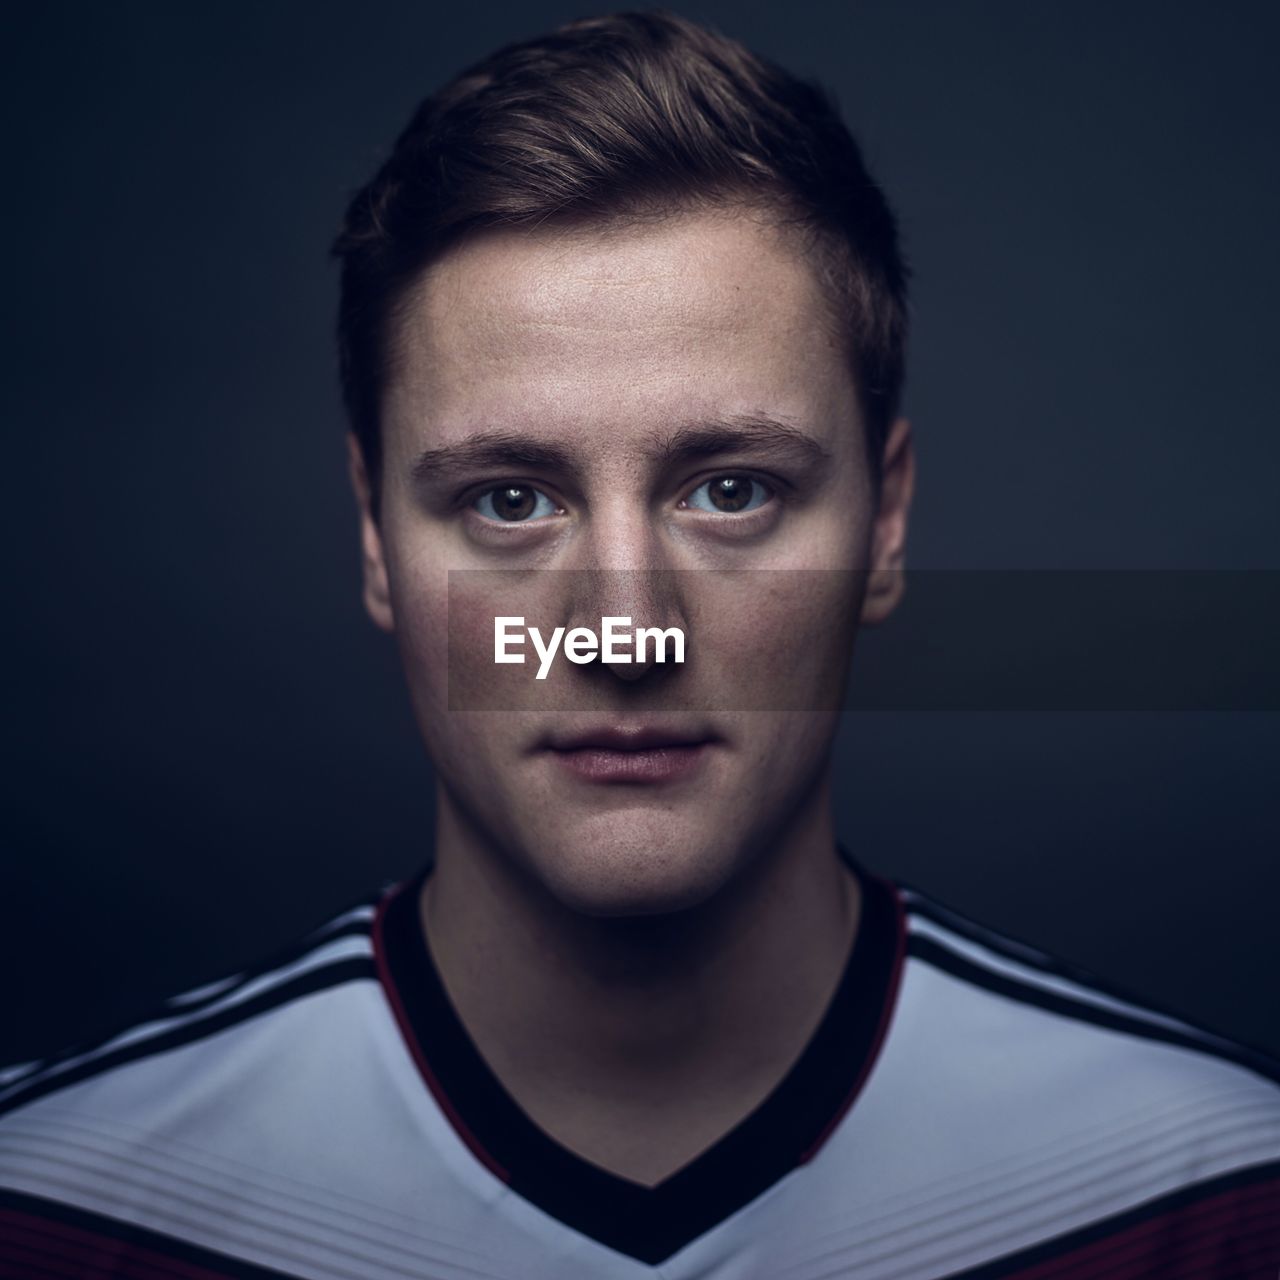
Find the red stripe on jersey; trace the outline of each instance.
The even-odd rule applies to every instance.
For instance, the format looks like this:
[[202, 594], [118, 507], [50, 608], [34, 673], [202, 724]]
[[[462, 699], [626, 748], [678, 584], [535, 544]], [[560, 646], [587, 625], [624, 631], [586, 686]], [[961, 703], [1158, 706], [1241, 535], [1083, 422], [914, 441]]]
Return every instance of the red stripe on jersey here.
[[1002, 1273], [1009, 1280], [1182, 1280], [1275, 1280], [1280, 1271], [1280, 1181], [1273, 1180], [1252, 1186], [1232, 1188], [1157, 1215], [1106, 1237], [1020, 1270]]
[[798, 1164], [802, 1165], [810, 1161], [829, 1139], [855, 1102], [880, 1054], [896, 1007], [898, 990], [905, 963], [908, 930], [905, 903], [896, 885], [882, 878], [864, 870], [862, 874], [878, 883], [891, 898], [896, 912], [896, 948], [881, 1014], [875, 1034], [860, 1071], [845, 1099], [822, 1132], [809, 1148], [798, 1157]]
[[[389, 903], [419, 881], [415, 878], [402, 883], [379, 902], [374, 919], [372, 934], [375, 961], [380, 983], [391, 1007], [403, 1040], [408, 1047], [414, 1062], [440, 1108], [445, 1114], [454, 1130], [477, 1159], [504, 1183], [511, 1183], [511, 1174], [497, 1162], [481, 1144], [450, 1101], [442, 1086], [433, 1072], [415, 1035], [387, 963], [384, 935], [384, 919]], [[423, 956], [423, 964], [428, 964], [428, 957]]]
[[[6, 1266], [2, 1273], [25, 1277], [43, 1274], [80, 1280], [227, 1280], [234, 1272], [211, 1270], [144, 1246], [15, 1210], [0, 1210], [0, 1258]], [[8, 1264], [20, 1262], [15, 1270]]]

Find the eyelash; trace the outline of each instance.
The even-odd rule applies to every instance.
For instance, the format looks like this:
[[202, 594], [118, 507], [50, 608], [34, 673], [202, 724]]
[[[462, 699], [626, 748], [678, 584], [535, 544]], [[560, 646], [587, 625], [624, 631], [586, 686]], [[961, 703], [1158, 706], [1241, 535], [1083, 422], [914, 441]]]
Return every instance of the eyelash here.
[[[764, 488], [768, 495], [761, 505], [743, 513], [740, 518], [744, 519], [768, 507], [772, 501], [781, 500], [783, 486], [780, 482], [746, 471], [724, 471], [708, 477], [692, 487], [680, 503], [680, 509], [699, 510], [688, 506], [689, 498], [706, 486], [718, 480], [729, 479], [747, 480]], [[461, 499], [460, 505], [480, 516], [474, 509], [481, 500], [506, 488], [522, 488], [546, 498], [556, 506], [556, 514], [563, 513], [563, 507], [536, 485], [526, 481], [509, 480], [478, 490], [472, 490]], [[479, 516], [487, 527], [506, 528], [518, 528], [536, 524], [546, 516], [520, 521], [502, 521], [491, 517]], [[730, 516], [737, 513], [723, 512], [722, 515]]]
[[[767, 495], [764, 501], [759, 506], [740, 513], [728, 512], [716, 513], [723, 515], [739, 515], [743, 518], [752, 515], [770, 505], [770, 501], [780, 497], [780, 485], [748, 472], [722, 472], [699, 482], [680, 503], [682, 509], [706, 510], [703, 508], [691, 508], [688, 504], [691, 497], [705, 487], [726, 479], [745, 480], [754, 486], [759, 486], [765, 490]], [[713, 514], [707, 510], [705, 514]]]

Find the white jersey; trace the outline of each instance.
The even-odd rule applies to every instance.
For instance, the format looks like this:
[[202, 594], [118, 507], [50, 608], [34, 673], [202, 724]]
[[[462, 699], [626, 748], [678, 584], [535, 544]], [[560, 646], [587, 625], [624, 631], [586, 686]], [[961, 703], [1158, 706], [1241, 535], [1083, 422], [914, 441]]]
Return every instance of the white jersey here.
[[764, 1102], [710, 1148], [652, 1189], [605, 1171], [557, 1143], [524, 1114], [476, 1051], [433, 969], [415, 905], [426, 871], [341, 915], [269, 964], [171, 999], [154, 1017], [101, 1043], [0, 1074], [0, 1276], [150, 1280], [291, 1277], [307, 1280], [731, 1280], [997, 1280], [1275, 1280], [1280, 1273], [1280, 1089], [1270, 1060], [1112, 992], [1087, 975], [958, 916], [919, 893], [871, 875], [850, 859], [864, 891], [861, 923], [840, 985], [803, 1055]]

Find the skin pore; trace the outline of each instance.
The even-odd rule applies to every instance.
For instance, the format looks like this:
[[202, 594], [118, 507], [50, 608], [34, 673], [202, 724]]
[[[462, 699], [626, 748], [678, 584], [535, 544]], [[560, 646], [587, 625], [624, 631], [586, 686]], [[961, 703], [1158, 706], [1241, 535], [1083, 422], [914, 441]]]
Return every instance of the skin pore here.
[[[359, 447], [351, 440], [352, 475], [361, 509], [365, 607], [397, 640], [417, 720], [438, 774], [434, 869], [420, 901], [425, 930], [446, 990], [477, 1047], [520, 1106], [557, 1141], [614, 1173], [650, 1186], [666, 1178], [733, 1127], [771, 1091], [803, 1049], [835, 989], [858, 925], [858, 887], [834, 851], [829, 753], [855, 627], [885, 617], [897, 601], [913, 469], [909, 429], [901, 419], [887, 438], [878, 502], [867, 464], [854, 380], [811, 266], [756, 213], [742, 210], [677, 213], [656, 223], [480, 232], [455, 247], [426, 273], [401, 309], [383, 408], [382, 500], [375, 521]], [[531, 666], [497, 669], [524, 682], [498, 712], [466, 701], [493, 682], [493, 612], [596, 627], [606, 614], [686, 628], [694, 661], [684, 668], [561, 664], [536, 690]], [[551, 747], [569, 733], [614, 724], [674, 726], [709, 743], [692, 775], [653, 784], [584, 781], [565, 768]], [[468, 577], [479, 593], [467, 597], [449, 571], [500, 570]]]

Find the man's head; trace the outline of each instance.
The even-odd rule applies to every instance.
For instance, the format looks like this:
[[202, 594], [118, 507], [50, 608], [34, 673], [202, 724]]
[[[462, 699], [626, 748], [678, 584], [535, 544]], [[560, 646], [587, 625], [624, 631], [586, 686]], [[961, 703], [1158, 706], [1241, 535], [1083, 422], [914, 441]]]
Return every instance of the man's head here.
[[[439, 773], [448, 822], [565, 904], [594, 915], [665, 911], [705, 900], [821, 801], [839, 690], [858, 621], [882, 617], [896, 601], [895, 573], [865, 589], [865, 570], [900, 568], [912, 473], [906, 424], [897, 418], [905, 331], [904, 276], [891, 215], [849, 135], [820, 94], [722, 38], [673, 16], [651, 13], [582, 20], [544, 39], [501, 50], [422, 105], [379, 174], [353, 201], [337, 249], [344, 262], [339, 341], [365, 552], [365, 602], [376, 622], [397, 635], [418, 720]], [[548, 623], [597, 626], [604, 615], [687, 629], [693, 660], [687, 668], [573, 666], [502, 713], [457, 704], [499, 674], [482, 629], [515, 598]], [[683, 771], [655, 784], [584, 778], [571, 744], [611, 726], [628, 732], [643, 726], [705, 742]], [[467, 604], [450, 592], [450, 570], [514, 570], [512, 593]]]
[[345, 402], [369, 471], [376, 511], [381, 479], [381, 399], [396, 364], [398, 308], [427, 267], [469, 234], [486, 227], [534, 227], [549, 223], [626, 223], [682, 208], [709, 209], [750, 205], [788, 231], [823, 282], [831, 329], [845, 344], [855, 370], [869, 454], [874, 469], [901, 396], [907, 323], [904, 268], [891, 211], [834, 107], [819, 89], [756, 57], [736, 42], [674, 15], [650, 11], [579, 20], [546, 37], [501, 48], [421, 104], [378, 173], [352, 200], [335, 247], [343, 267], [338, 339]]

